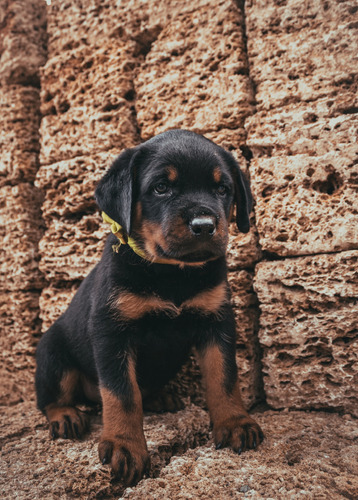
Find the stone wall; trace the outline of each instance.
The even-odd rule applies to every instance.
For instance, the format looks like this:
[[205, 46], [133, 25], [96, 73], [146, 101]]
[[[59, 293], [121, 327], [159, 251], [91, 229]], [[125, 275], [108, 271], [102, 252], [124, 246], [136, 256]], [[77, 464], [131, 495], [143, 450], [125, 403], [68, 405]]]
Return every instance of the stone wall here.
[[0, 346], [0, 404], [14, 403], [33, 397], [33, 393], [27, 390], [33, 382], [34, 359], [33, 354], [35, 342], [41, 331], [41, 324], [39, 318], [39, 298], [44, 282], [38, 265], [39, 259], [38, 244], [44, 229], [41, 215], [42, 193], [33, 185], [38, 167], [40, 112], [40, 81], [39, 68], [46, 62], [46, 9], [42, 0], [10, 0], [0, 2], [0, 193], [0, 319], [1, 323]]
[[357, 10], [353, 2], [315, 1], [304, 5], [293, 0], [248, 2], [230, 0], [168, 1], [131, 0], [127, 2], [53, 0], [46, 13], [44, 1], [3, 0], [0, 4], [0, 63], [2, 123], [0, 187], [2, 227], [2, 315], [5, 328], [1, 335], [5, 372], [11, 382], [3, 397], [5, 403], [24, 398], [26, 383], [16, 393], [16, 369], [31, 383], [34, 339], [62, 313], [82, 280], [98, 260], [108, 229], [102, 225], [93, 196], [94, 186], [112, 160], [124, 147], [131, 147], [168, 128], [183, 127], [203, 134], [233, 152], [249, 176], [255, 199], [251, 232], [241, 236], [232, 224], [229, 248], [229, 275], [238, 330], [237, 357], [245, 401], [249, 407], [265, 398], [273, 408], [328, 408], [356, 413], [357, 401], [357, 297], [358, 213], [357, 120]]
[[256, 202], [255, 212], [260, 244], [266, 259], [256, 267], [255, 284], [261, 311], [259, 338], [263, 353], [263, 374], [267, 401], [275, 408], [329, 408], [350, 411], [357, 416], [358, 378], [357, 354], [358, 350], [358, 267], [358, 112], [357, 99], [358, 77], [357, 66], [358, 58], [357, 7], [354, 2], [318, 1], [301, 4], [293, 0], [278, 2], [274, 5], [269, 1], [246, 2], [246, 14], [250, 75], [256, 90], [256, 113], [246, 121], [247, 143], [254, 156], [250, 164], [251, 181]]

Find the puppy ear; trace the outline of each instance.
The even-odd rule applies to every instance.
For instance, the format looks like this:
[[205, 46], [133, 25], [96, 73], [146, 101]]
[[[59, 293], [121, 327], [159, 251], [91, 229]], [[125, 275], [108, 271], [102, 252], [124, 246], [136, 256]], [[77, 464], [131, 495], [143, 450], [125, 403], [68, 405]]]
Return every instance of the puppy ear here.
[[134, 189], [135, 161], [138, 157], [139, 147], [124, 150], [114, 161], [109, 169], [99, 183], [95, 191], [95, 198], [100, 209], [121, 225], [128, 236], [131, 231], [132, 213], [132, 209], [134, 202]]
[[238, 163], [235, 159], [232, 154], [224, 150], [225, 154], [225, 161], [229, 164], [235, 187], [236, 218], [236, 223], [239, 230], [243, 233], [249, 232], [250, 228], [250, 222], [249, 217], [253, 204], [253, 200], [249, 183], [246, 177], [241, 170]]

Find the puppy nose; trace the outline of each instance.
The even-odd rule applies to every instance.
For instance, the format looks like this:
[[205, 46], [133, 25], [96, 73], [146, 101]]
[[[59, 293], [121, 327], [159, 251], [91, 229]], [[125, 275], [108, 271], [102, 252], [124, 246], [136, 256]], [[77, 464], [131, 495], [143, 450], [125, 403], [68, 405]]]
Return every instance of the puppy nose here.
[[216, 230], [216, 218], [209, 216], [202, 216], [198, 217], [194, 217], [190, 222], [189, 225], [191, 231], [195, 236], [202, 237], [209, 237], [213, 236]]

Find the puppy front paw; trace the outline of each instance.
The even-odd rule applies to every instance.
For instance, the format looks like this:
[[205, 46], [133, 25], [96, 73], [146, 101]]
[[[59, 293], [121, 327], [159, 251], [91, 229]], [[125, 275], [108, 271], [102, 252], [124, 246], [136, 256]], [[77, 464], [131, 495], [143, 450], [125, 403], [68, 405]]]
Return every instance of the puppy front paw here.
[[59, 407], [52, 405], [46, 408], [46, 412], [49, 423], [50, 436], [54, 439], [60, 438], [69, 439], [81, 439], [88, 430], [89, 426], [88, 418], [85, 413], [74, 407]]
[[134, 440], [124, 439], [103, 439], [100, 441], [98, 449], [99, 453], [99, 457], [102, 464], [110, 464], [113, 472], [117, 479], [121, 479], [126, 486], [135, 485], [144, 475], [144, 474], [149, 472], [150, 466], [150, 461], [148, 452], [146, 446], [141, 443]]
[[259, 425], [250, 417], [246, 415], [240, 416], [232, 416], [213, 426], [213, 435], [215, 444], [217, 449], [229, 446], [236, 452], [239, 454], [249, 449], [254, 449], [264, 440], [264, 435]]

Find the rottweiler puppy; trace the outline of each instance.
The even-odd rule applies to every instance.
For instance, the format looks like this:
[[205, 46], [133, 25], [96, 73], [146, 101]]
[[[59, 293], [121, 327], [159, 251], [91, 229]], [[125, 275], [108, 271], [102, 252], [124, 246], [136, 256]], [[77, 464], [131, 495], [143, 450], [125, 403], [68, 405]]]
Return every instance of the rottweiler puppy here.
[[111, 223], [113, 233], [108, 238], [101, 260], [83, 282], [66, 311], [43, 336], [37, 348], [36, 386], [38, 406], [47, 416], [52, 438], [80, 438], [87, 430], [87, 422], [76, 404], [84, 400], [101, 401], [103, 408], [103, 430], [99, 445], [99, 456], [102, 463], [109, 463], [115, 474], [128, 485], [136, 483], [148, 469], [149, 459], [143, 428], [143, 407], [175, 410], [175, 398], [161, 394], [162, 388], [178, 371], [194, 347], [206, 389], [207, 403], [213, 427], [213, 437], [217, 448], [231, 446], [237, 453], [254, 448], [264, 439], [261, 429], [245, 410], [241, 399], [235, 357], [236, 336], [234, 315], [231, 307], [225, 256], [228, 239], [228, 223], [236, 203], [236, 222], [240, 231], [248, 232], [252, 201], [249, 186], [236, 161], [231, 154], [202, 136], [185, 130], [171, 130], [123, 152], [117, 157], [96, 188], [95, 197], [105, 219]]

